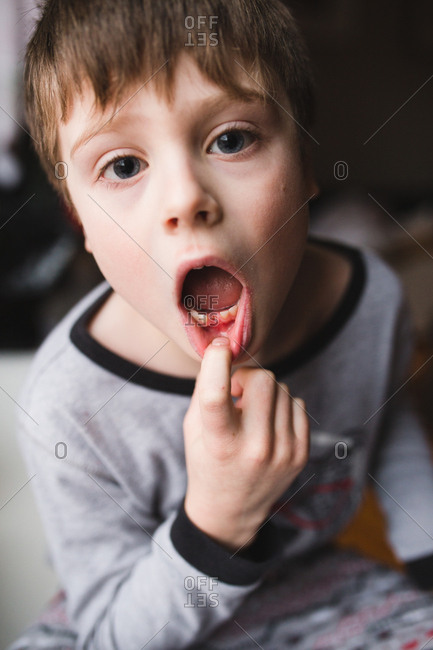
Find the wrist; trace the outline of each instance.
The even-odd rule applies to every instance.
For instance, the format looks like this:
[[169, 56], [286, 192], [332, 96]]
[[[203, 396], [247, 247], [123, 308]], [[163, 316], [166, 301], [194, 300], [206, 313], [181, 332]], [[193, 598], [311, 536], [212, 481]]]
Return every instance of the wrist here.
[[173, 523], [171, 531], [171, 539], [176, 550], [184, 559], [202, 574], [217, 577], [219, 581], [234, 585], [249, 585], [257, 581], [270, 566], [279, 558], [285, 543], [280, 537], [279, 530], [274, 528], [271, 523], [263, 527], [258, 534], [254, 543], [237, 553], [230, 552], [196, 527], [185, 513], [184, 504], [182, 504]]
[[215, 510], [208, 507], [203, 508], [192, 502], [186, 496], [184, 504], [184, 509], [187, 516], [192, 523], [201, 531], [215, 542], [232, 552], [236, 552], [241, 548], [246, 548], [254, 542], [261, 522], [251, 522], [243, 521], [243, 517], [231, 517], [226, 514], [222, 515]]

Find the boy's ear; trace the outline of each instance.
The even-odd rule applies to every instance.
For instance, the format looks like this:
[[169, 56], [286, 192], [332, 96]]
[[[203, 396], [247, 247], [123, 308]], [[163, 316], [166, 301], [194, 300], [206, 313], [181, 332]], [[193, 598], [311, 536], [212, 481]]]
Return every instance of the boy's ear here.
[[304, 172], [305, 186], [305, 190], [308, 195], [317, 197], [320, 193], [320, 188], [317, 182], [312, 159], [311, 152], [304, 161]]
[[313, 173], [309, 178], [308, 185], [308, 193], [310, 196], [314, 195], [315, 197], [319, 196], [320, 192], [320, 188], [314, 175]]
[[76, 229], [82, 232], [84, 243], [85, 250], [90, 253], [92, 253], [92, 249], [85, 230], [81, 220], [68, 194], [61, 197], [62, 204], [68, 218]]
[[316, 177], [313, 170], [312, 165], [308, 164], [309, 165], [305, 165], [304, 172], [304, 190], [306, 195], [310, 197], [314, 196], [315, 197], [319, 196], [320, 192], [320, 188], [317, 182]]
[[90, 244], [89, 240], [85, 231], [84, 227], [82, 225], [82, 229], [84, 240], [84, 245], [85, 249], [88, 253], [92, 253], [92, 248]]

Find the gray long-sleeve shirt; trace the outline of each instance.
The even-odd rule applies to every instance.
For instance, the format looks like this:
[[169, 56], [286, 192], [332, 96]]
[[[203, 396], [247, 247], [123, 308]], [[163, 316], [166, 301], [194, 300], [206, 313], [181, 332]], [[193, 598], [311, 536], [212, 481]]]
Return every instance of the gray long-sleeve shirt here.
[[270, 369], [306, 402], [311, 424], [311, 457], [306, 467], [279, 501], [252, 547], [233, 556], [192, 525], [183, 509], [186, 478], [182, 424], [194, 386], [194, 380], [165, 375], [141, 368], [109, 351], [92, 339], [85, 326], [111, 290], [106, 283], [96, 288], [65, 317], [39, 349], [23, 392], [19, 417], [19, 440], [26, 460], [48, 540], [52, 561], [67, 595], [67, 613], [78, 635], [77, 650], [140, 650], [153, 636], [152, 649], [181, 649], [212, 634], [212, 630], [231, 617], [249, 593], [255, 589], [270, 566], [327, 542], [348, 522], [357, 508], [369, 473], [388, 518], [390, 540], [398, 558], [429, 571], [433, 586], [433, 470], [423, 432], [405, 394], [412, 335], [405, 302], [396, 276], [373, 253], [340, 246], [335, 249], [350, 259], [353, 268], [351, 284], [329, 323], [305, 345]]

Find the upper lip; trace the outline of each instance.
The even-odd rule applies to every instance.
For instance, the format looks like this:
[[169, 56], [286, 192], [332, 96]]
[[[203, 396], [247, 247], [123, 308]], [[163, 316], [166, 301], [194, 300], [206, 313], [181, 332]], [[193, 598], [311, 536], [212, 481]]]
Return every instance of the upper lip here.
[[177, 304], [179, 304], [183, 308], [182, 297], [183, 284], [188, 273], [193, 269], [205, 266], [213, 266], [218, 267], [231, 274], [245, 287], [247, 284], [243, 274], [240, 273], [235, 265], [223, 258], [213, 255], [205, 255], [200, 257], [188, 259], [181, 262], [177, 270], [175, 288]]

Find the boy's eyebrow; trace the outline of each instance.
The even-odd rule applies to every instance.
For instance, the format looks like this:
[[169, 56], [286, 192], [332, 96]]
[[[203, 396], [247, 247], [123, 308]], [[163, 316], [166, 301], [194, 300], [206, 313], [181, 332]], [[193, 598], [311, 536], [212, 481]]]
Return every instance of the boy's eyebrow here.
[[108, 127], [112, 125], [112, 117], [99, 127], [96, 125], [90, 127], [84, 131], [74, 144], [71, 150], [71, 158], [74, 158], [75, 153], [81, 148], [87, 144], [93, 137], [108, 130]]
[[[250, 104], [258, 101], [263, 102], [264, 98], [262, 93], [252, 89], [243, 89], [242, 94], [236, 95], [229, 95], [225, 94], [217, 97], [213, 96], [203, 101], [200, 106], [200, 110], [207, 110], [210, 114], [217, 113], [225, 105], [231, 102], [247, 103]], [[78, 149], [82, 148], [89, 141], [95, 136], [101, 133], [108, 131], [112, 127], [114, 119], [116, 123], [123, 121], [121, 116], [116, 119], [118, 113], [114, 113], [114, 115], [101, 125], [103, 126], [93, 125], [84, 131], [74, 144], [71, 150], [71, 158], [73, 158]]]

